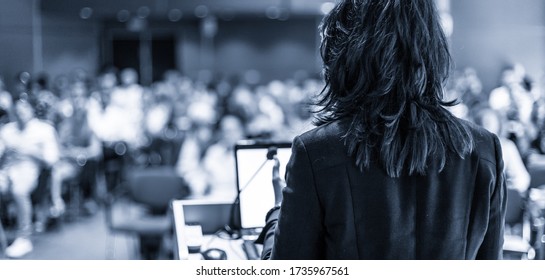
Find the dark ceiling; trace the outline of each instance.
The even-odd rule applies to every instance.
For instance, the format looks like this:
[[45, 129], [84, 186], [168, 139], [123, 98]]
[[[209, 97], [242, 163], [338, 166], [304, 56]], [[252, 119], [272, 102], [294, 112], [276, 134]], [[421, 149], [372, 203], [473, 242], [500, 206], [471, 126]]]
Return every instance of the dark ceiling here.
[[88, 17], [88, 19], [116, 19], [122, 9], [124, 14], [137, 15], [141, 13], [151, 18], [167, 18], [170, 12], [182, 19], [194, 18], [204, 9], [205, 13], [234, 18], [237, 16], [266, 16], [273, 17], [287, 13], [291, 16], [301, 16], [318, 15], [322, 14], [321, 10], [323, 2], [335, 2], [335, 0], [41, 0], [41, 9], [43, 13], [53, 14], [73, 17]]

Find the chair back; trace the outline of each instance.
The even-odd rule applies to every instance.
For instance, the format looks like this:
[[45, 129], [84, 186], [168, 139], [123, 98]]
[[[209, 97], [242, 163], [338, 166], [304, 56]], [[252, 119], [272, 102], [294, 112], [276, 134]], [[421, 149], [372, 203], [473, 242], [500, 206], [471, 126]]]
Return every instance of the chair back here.
[[154, 210], [165, 211], [168, 209], [169, 204], [172, 199], [180, 199], [189, 195], [189, 189], [184, 179], [176, 174], [173, 168], [169, 167], [154, 167], [137, 170], [131, 173], [128, 179], [128, 186], [131, 197], [135, 202], [148, 206]]
[[525, 202], [524, 198], [520, 195], [518, 191], [513, 189], [507, 189], [507, 202], [506, 209], [505, 224], [512, 225], [523, 222], [523, 216], [525, 208]]
[[537, 166], [533, 167], [532, 166], [528, 168], [528, 171], [531, 179], [529, 188], [539, 188], [545, 185], [545, 167], [541, 166]]
[[[3, 226], [1, 216], [0, 217], [0, 259], [2, 259], [5, 255], [5, 251], [7, 247], [7, 239]], [[2, 206], [1, 203], [1, 199], [0, 201], [0, 206]], [[0, 197], [1, 198], [1, 194]], [[1, 211], [1, 207], [0, 209]]]

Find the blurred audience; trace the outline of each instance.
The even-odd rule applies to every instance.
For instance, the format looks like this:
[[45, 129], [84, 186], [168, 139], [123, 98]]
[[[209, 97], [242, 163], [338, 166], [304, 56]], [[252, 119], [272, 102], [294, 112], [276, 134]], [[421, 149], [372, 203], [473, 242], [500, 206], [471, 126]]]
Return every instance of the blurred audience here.
[[0, 189], [3, 193], [10, 192], [17, 207], [17, 221], [18, 231], [16, 240], [7, 248], [5, 253], [8, 257], [17, 258], [25, 255], [34, 249], [30, 238], [32, 233], [33, 206], [31, 200], [31, 193], [37, 186], [39, 176], [43, 169], [49, 168], [59, 160], [59, 150], [55, 128], [47, 122], [36, 118], [34, 108], [27, 100], [19, 99], [14, 104], [15, 120], [5, 125], [0, 128], [0, 139], [2, 146], [0, 173], [1, 181]]
[[[51, 177], [51, 197], [52, 203], [51, 212], [52, 216], [57, 217], [63, 214], [65, 210], [65, 205], [62, 195], [62, 187], [63, 183], [70, 179], [75, 179], [81, 172], [86, 165], [96, 163], [101, 156], [102, 152], [102, 147], [99, 140], [90, 128], [87, 117], [88, 95], [88, 91], [87, 86], [84, 81], [76, 81], [71, 85], [70, 96], [65, 100], [61, 101], [62, 120], [57, 125], [58, 132], [61, 150], [61, 155], [59, 160], [53, 166]], [[91, 186], [87, 183], [86, 198], [90, 199], [94, 191], [89, 189]]]
[[502, 116], [492, 109], [482, 108], [476, 116], [476, 122], [489, 131], [497, 135], [501, 143], [507, 186], [508, 188], [517, 190], [521, 195], [521, 196], [526, 198], [531, 178], [523, 162], [520, 154], [514, 142], [513, 142], [505, 136], [505, 130], [502, 125], [505, 121]]
[[0, 125], [2, 125], [8, 122], [9, 122], [12, 105], [12, 96], [6, 89], [4, 80], [2, 76], [0, 76]]
[[31, 97], [34, 101], [35, 105], [35, 113], [37, 118], [50, 122], [52, 124], [56, 121], [57, 105], [59, 100], [58, 96], [53, 93], [49, 88], [49, 80], [46, 74], [42, 73], [34, 80], [32, 80], [30, 91]]
[[[208, 79], [192, 79], [175, 70], [165, 72], [163, 79], [148, 86], [138, 84], [138, 74], [133, 68], [118, 70], [108, 66], [95, 77], [80, 69], [55, 78], [51, 87], [47, 74], [42, 72], [35, 79], [27, 72], [21, 72], [16, 78], [13, 89], [6, 89], [4, 81], [0, 76], [0, 188], [4, 194], [11, 193], [17, 208], [18, 235], [7, 251], [10, 256], [19, 257], [33, 250], [31, 241], [33, 210], [30, 195], [35, 188], [42, 170], [51, 170], [49, 195], [51, 204], [47, 214], [53, 217], [62, 216], [67, 209], [63, 191], [66, 182], [78, 182], [85, 199], [94, 202], [102, 197], [96, 194], [103, 184], [108, 193], [122, 183], [125, 170], [129, 168], [153, 166], [171, 166], [186, 181], [194, 197], [218, 196], [234, 200], [236, 193], [234, 146], [238, 140], [255, 139], [275, 141], [291, 141], [294, 136], [312, 128], [313, 107], [312, 98], [321, 91], [324, 85], [321, 79], [299, 74], [292, 79], [276, 80], [261, 84], [241, 78], [221, 77], [215, 81]], [[500, 137], [508, 185], [526, 197], [530, 182], [529, 168], [545, 168], [545, 97], [537, 83], [530, 78], [521, 64], [514, 64], [504, 69], [499, 86], [486, 93], [475, 69], [467, 68], [455, 73], [445, 87], [445, 99], [457, 99], [459, 104], [451, 109], [457, 116], [483, 126]], [[97, 166], [85, 175], [85, 170], [93, 165]]]
[[502, 114], [507, 122], [507, 137], [514, 141], [524, 158], [528, 157], [530, 153], [531, 143], [533, 139], [537, 136], [537, 130], [532, 120], [535, 100], [531, 92], [532, 88], [532, 84], [530, 80], [527, 76], [524, 67], [518, 63], [503, 70], [502, 75], [502, 84], [498, 87], [492, 90], [489, 97], [489, 103], [491, 108]]
[[[0, 77], [0, 123], [12, 122], [1, 127], [3, 131], [15, 126], [20, 117], [12, 98], [24, 97], [31, 102], [36, 113], [31, 121], [55, 129], [51, 133], [58, 133], [60, 155], [58, 159], [46, 161], [34, 168], [39, 170], [44, 166], [51, 167], [51, 216], [61, 216], [66, 209], [63, 194], [63, 182], [80, 179], [83, 170], [91, 161], [101, 167], [91, 175], [98, 178], [85, 193], [95, 193], [102, 183], [108, 193], [122, 182], [126, 168], [164, 165], [173, 167], [190, 187], [193, 197], [220, 196], [229, 199], [236, 197], [234, 157], [233, 146], [240, 139], [258, 139], [274, 141], [291, 141], [294, 136], [312, 128], [313, 107], [312, 98], [321, 91], [324, 85], [321, 79], [304, 76], [286, 80], [274, 80], [264, 84], [246, 81], [242, 75], [240, 79], [221, 77], [216, 81], [191, 79], [175, 70], [166, 72], [163, 79], [148, 86], [138, 84], [138, 73], [133, 69], [123, 69], [119, 72], [112, 67], [103, 69], [95, 79], [81, 70], [58, 77], [50, 88], [45, 73], [33, 80], [27, 72], [22, 72], [17, 78], [13, 93], [8, 92]], [[459, 105], [452, 109], [457, 116], [482, 125], [500, 136], [506, 164], [506, 173], [511, 187], [524, 194], [529, 186], [528, 168], [545, 162], [545, 99], [536, 85], [528, 76], [520, 63], [505, 69], [500, 84], [489, 93], [485, 92], [476, 70], [472, 68], [463, 69], [453, 75], [445, 89], [445, 99], [458, 99]], [[20, 198], [18, 204], [22, 206], [20, 227], [22, 232], [28, 232], [28, 203]], [[4, 159], [0, 169], [12, 189], [15, 181], [8, 176], [11, 164]], [[36, 176], [25, 176], [31, 183], [35, 185]], [[101, 197], [87, 194], [85, 198], [93, 200]]]
[[111, 73], [106, 73], [102, 78], [102, 88], [109, 93], [109, 97], [102, 94], [94, 94], [100, 99], [90, 104], [89, 111], [89, 123], [93, 131], [103, 142], [112, 143], [122, 142], [128, 145], [132, 149], [137, 149], [142, 145], [143, 137], [143, 130], [142, 123], [143, 113], [142, 100], [144, 92], [142, 87], [137, 84], [138, 75], [134, 69], [125, 69], [120, 73], [121, 80], [121, 84], [109, 89], [112, 83], [116, 83], [111, 80]]
[[[205, 102], [194, 102], [188, 107], [188, 118], [179, 121], [179, 125], [185, 128], [185, 137], [182, 144], [176, 164], [176, 169], [179, 175], [183, 177], [189, 185], [193, 196], [204, 196], [207, 192], [207, 185], [206, 174], [202, 167], [202, 160], [208, 148], [211, 144], [213, 139], [213, 126], [216, 120], [216, 115], [213, 106]], [[187, 122], [190, 124], [183, 124]]]
[[203, 157], [201, 166], [204, 170], [205, 177], [205, 194], [216, 197], [219, 197], [233, 201], [236, 197], [236, 189], [235, 162], [234, 147], [237, 142], [245, 138], [245, 132], [241, 120], [237, 117], [230, 115], [226, 115], [221, 120], [219, 126], [219, 130], [216, 136], [216, 141], [206, 151]]

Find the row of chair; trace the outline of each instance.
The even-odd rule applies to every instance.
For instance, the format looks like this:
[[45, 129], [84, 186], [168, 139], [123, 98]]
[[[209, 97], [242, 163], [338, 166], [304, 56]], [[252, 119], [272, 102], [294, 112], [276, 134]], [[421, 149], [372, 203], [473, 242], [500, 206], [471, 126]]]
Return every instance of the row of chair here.
[[545, 259], [545, 196], [545, 166], [531, 165], [528, 170], [530, 174], [531, 180], [528, 192], [522, 196], [517, 190], [507, 189], [507, 201], [505, 223], [507, 229], [515, 229], [506, 232], [504, 236], [504, 255], [515, 258], [526, 259], [537, 259], [541, 260]]
[[170, 202], [174, 199], [186, 198], [189, 194], [189, 189], [185, 181], [177, 174], [173, 168], [168, 167], [156, 167], [141, 169], [136, 169], [128, 172], [126, 180], [110, 193], [105, 204], [105, 218], [108, 229], [114, 236], [109, 236], [107, 244], [108, 259], [115, 258], [115, 233], [129, 236], [134, 241], [134, 257], [138, 259], [168, 259], [172, 249], [165, 247], [172, 231], [171, 221], [167, 212]]

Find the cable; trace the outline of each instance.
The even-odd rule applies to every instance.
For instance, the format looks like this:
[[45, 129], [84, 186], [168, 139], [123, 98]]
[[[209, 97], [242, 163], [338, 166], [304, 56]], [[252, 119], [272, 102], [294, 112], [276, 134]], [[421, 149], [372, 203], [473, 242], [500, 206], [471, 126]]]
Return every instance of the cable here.
[[252, 176], [249, 180], [238, 192], [238, 194], [242, 193], [249, 185], [253, 180], [259, 173], [261, 170], [265, 165], [269, 159], [266, 159], [260, 166], [257, 170]]

